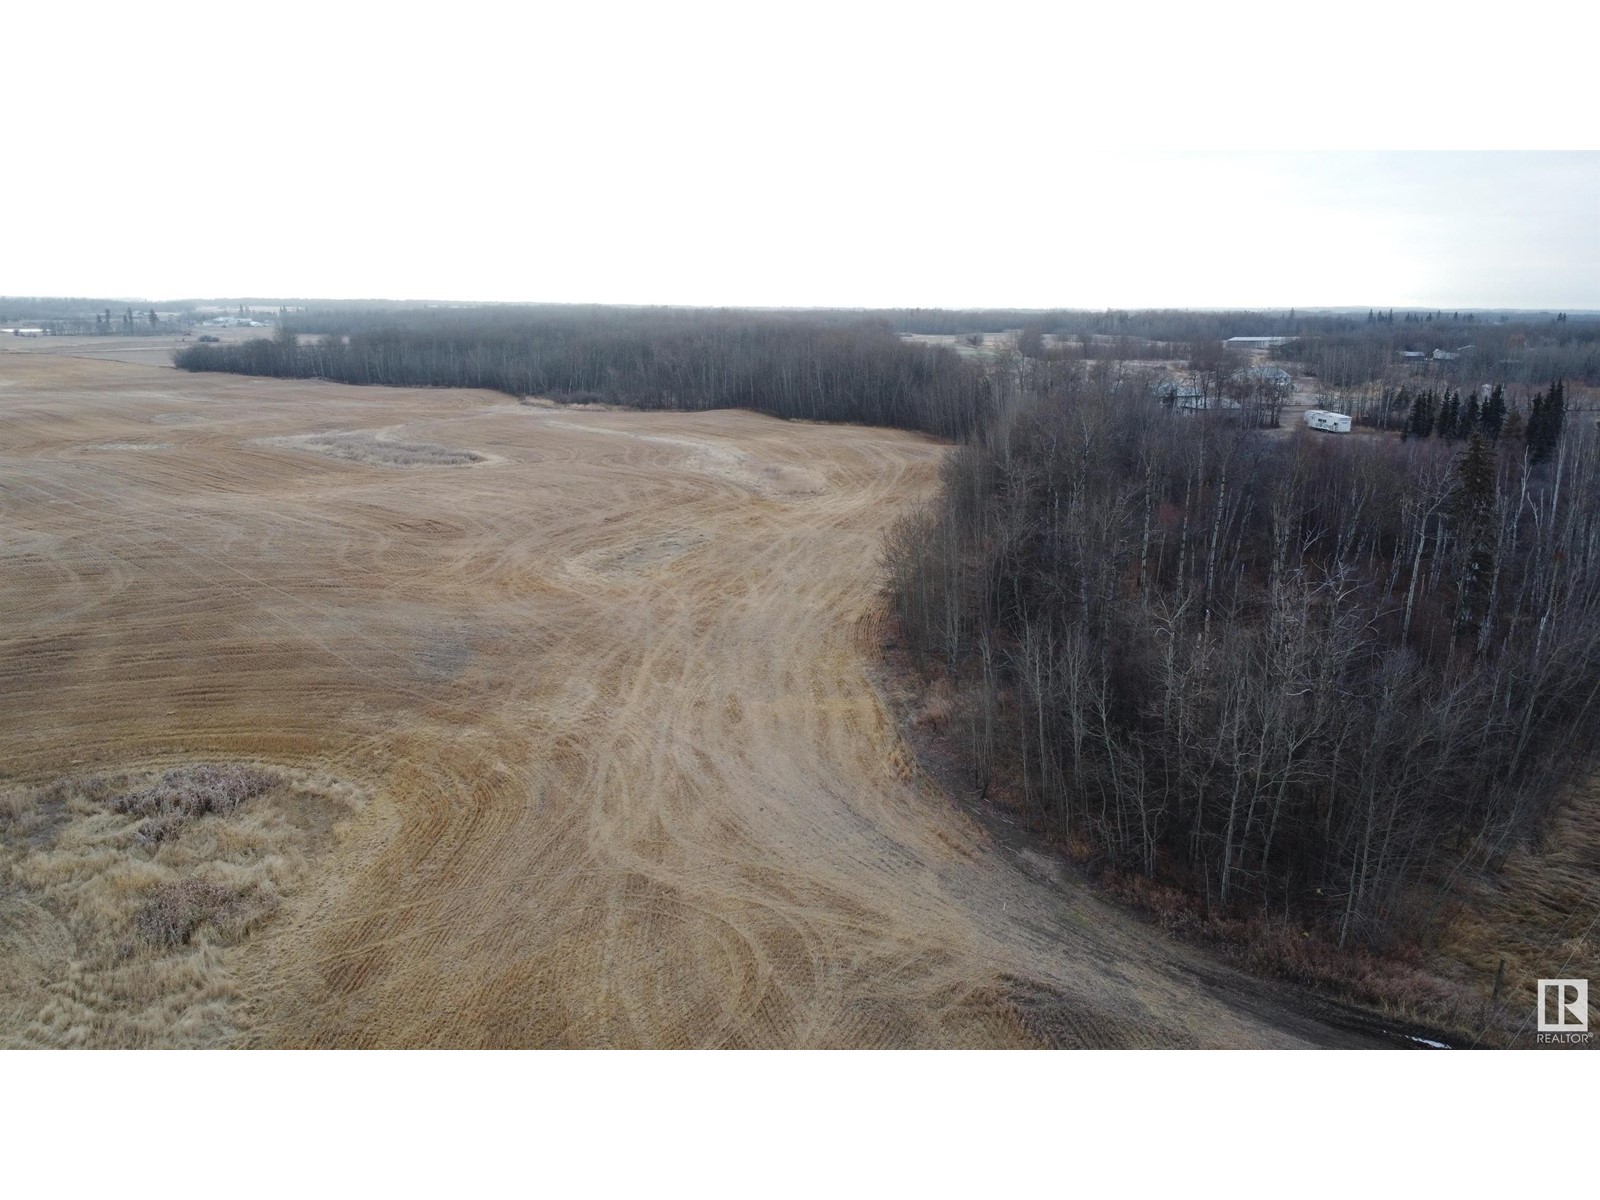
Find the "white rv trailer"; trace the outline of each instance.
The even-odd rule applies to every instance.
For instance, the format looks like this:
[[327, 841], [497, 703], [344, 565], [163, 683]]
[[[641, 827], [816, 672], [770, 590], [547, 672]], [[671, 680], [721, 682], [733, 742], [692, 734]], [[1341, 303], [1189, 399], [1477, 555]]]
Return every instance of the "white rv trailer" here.
[[1312, 409], [1305, 412], [1305, 424], [1314, 429], [1338, 433], [1351, 433], [1352, 421], [1349, 415], [1323, 410]]

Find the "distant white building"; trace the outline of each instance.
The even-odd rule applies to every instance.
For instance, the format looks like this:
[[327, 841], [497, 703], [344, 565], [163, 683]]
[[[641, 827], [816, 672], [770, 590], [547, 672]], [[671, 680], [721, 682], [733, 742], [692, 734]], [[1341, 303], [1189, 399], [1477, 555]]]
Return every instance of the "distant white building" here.
[[1169, 377], [1156, 383], [1153, 389], [1156, 395], [1166, 403], [1180, 405], [1188, 401], [1204, 400], [1206, 392], [1194, 382]]
[[1237, 336], [1226, 339], [1225, 344], [1228, 348], [1242, 350], [1261, 350], [1270, 349], [1288, 343], [1291, 339], [1287, 337], [1253, 336]]
[[1243, 407], [1238, 401], [1219, 396], [1208, 396], [1198, 394], [1179, 397], [1174, 402], [1174, 407], [1178, 411], [1190, 414], [1206, 411], [1237, 411]]

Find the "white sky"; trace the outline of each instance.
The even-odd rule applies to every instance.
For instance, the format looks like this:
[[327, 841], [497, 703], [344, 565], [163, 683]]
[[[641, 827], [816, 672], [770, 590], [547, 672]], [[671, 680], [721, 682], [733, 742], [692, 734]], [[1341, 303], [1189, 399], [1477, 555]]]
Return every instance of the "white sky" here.
[[0, 132], [0, 293], [175, 297], [258, 295], [715, 304], [991, 306], [1384, 306], [1600, 308], [1600, 132], [1588, 58], [1600, 40], [1599, 4], [1520, 3], [1515, 9], [1356, 0], [1297, 19], [1280, 2], [1118, 6], [1119, 12], [997, 4], [521, 4], [154, 6], [6, 5], [0, 28], [8, 86]]

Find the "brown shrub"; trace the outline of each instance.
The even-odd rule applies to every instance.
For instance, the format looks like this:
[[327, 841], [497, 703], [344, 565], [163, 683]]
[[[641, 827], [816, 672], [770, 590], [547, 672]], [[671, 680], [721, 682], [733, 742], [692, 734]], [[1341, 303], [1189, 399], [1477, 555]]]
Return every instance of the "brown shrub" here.
[[241, 896], [230, 889], [192, 877], [155, 888], [151, 897], [135, 917], [135, 930], [143, 940], [153, 945], [168, 948], [187, 944], [198, 926], [208, 921], [219, 923], [228, 915], [230, 909], [238, 907]]
[[1426, 970], [1415, 943], [1395, 943], [1383, 954], [1337, 945], [1325, 931], [1303, 926], [1282, 916], [1209, 914], [1194, 893], [1136, 875], [1105, 871], [1099, 881], [1117, 899], [1150, 915], [1172, 934], [1212, 945], [1235, 965], [1258, 976], [1281, 979], [1311, 991], [1459, 1033], [1477, 1029], [1482, 1000], [1465, 987]]
[[141, 826], [140, 837], [150, 842], [175, 835], [182, 821], [211, 813], [228, 814], [245, 801], [268, 790], [277, 780], [271, 773], [246, 766], [204, 764], [168, 770], [155, 784], [115, 797], [110, 805], [118, 813], [143, 817], [177, 818], [161, 827], [160, 836], [149, 838]]

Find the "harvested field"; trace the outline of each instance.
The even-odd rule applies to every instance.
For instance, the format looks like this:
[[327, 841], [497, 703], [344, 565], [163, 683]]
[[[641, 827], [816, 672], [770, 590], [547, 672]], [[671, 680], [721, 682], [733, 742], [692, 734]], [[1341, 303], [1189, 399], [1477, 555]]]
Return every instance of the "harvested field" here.
[[[327, 1046], [1358, 1046], [1374, 1040], [1307, 1016], [1288, 993], [1248, 980], [1092, 898], [1057, 868], [989, 836], [916, 770], [869, 672], [881, 644], [876, 569], [882, 530], [934, 487], [942, 445], [897, 431], [784, 423], [745, 413], [566, 413], [472, 391], [383, 389], [181, 373], [156, 366], [0, 352], [0, 777], [19, 816], [6, 826], [6, 972], [0, 1043]], [[117, 811], [69, 786], [54, 802], [47, 783], [197, 764], [263, 764], [289, 782], [224, 811], [152, 794]], [[359, 455], [293, 452], [274, 441], [380, 428], [394, 444], [492, 455], [473, 470], [378, 470]], [[151, 962], [177, 963], [167, 984], [125, 974]], [[162, 448], [84, 453], [90, 447], [154, 441]], [[117, 941], [143, 932], [140, 948], [121, 959]]]

